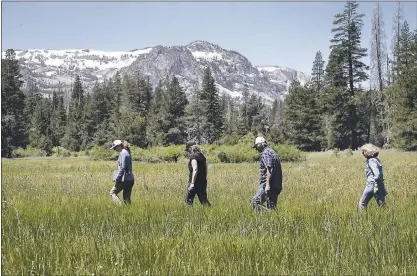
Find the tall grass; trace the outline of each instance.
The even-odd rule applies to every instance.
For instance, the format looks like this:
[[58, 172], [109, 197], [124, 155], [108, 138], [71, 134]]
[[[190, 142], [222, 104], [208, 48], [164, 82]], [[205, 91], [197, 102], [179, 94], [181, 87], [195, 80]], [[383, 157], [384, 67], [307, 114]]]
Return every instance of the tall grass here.
[[133, 189], [131, 206], [118, 207], [114, 205], [108, 193], [112, 185], [111, 173], [116, 167], [115, 161], [92, 161], [84, 159], [70, 159], [2, 160], [2, 275], [243, 275], [417, 275], [417, 210], [416, 205], [417, 153], [381, 152], [388, 193], [386, 209], [378, 209], [372, 200], [366, 212], [357, 213], [357, 204], [364, 187], [364, 159], [356, 152], [351, 156], [342, 152], [336, 158], [331, 152], [310, 154], [304, 162], [283, 164], [284, 188], [278, 200], [277, 212], [259, 214], [250, 212], [249, 203], [258, 185], [259, 172], [256, 163], [234, 164], [211, 164], [209, 168], [209, 182], [208, 195], [213, 207], [208, 209], [201, 207], [197, 199], [193, 208], [183, 205], [188, 171], [185, 162], [152, 164], [134, 163], [136, 181]]

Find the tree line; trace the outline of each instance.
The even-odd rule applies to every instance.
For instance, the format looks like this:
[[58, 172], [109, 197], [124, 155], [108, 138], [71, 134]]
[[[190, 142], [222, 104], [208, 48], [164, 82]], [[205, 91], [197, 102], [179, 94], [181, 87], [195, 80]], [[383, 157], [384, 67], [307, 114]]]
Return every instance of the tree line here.
[[[358, 4], [354, 2], [347, 2], [342, 13], [335, 15], [332, 31], [334, 37], [330, 40], [331, 50], [326, 67], [320, 50], [316, 54], [312, 70], [312, 81], [304, 87], [295, 82], [286, 98], [285, 111], [285, 126], [287, 139], [303, 150], [320, 150], [328, 148], [355, 149], [368, 141], [382, 147], [393, 147], [405, 150], [417, 151], [417, 30], [411, 32], [407, 21], [403, 18], [401, 2], [398, 3], [394, 18], [392, 45], [390, 55], [388, 52], [382, 10], [379, 3], [376, 3], [372, 19], [372, 25], [370, 57], [370, 67], [360, 60], [367, 55], [367, 49], [361, 46], [360, 41], [364, 15], [357, 12]], [[365, 88], [360, 84], [368, 79], [371, 87]], [[370, 74], [365, 73], [369, 69]]]
[[[122, 76], [118, 74], [95, 85], [89, 93], [84, 90], [80, 76], [76, 76], [69, 99], [65, 99], [63, 90], [54, 90], [50, 97], [43, 97], [35, 83], [28, 83], [26, 91], [22, 90], [22, 82], [18, 62], [12, 49], [7, 50], [2, 62], [2, 157], [12, 157], [15, 149], [29, 146], [42, 149], [50, 154], [53, 147], [60, 146], [72, 151], [88, 150], [94, 146], [104, 146], [116, 138], [125, 139], [135, 145], [143, 148], [164, 145], [180, 144], [192, 139], [203, 145], [207, 143], [236, 144], [241, 137], [249, 133], [265, 135], [271, 142], [293, 144], [304, 151], [316, 151], [335, 148], [344, 149], [356, 149], [365, 142], [371, 142], [380, 146], [401, 148], [407, 150], [417, 150], [417, 30], [412, 32], [403, 17], [400, 2], [395, 13], [391, 55], [387, 52], [381, 8], [377, 2], [373, 16], [370, 59], [370, 67], [360, 60], [367, 55], [367, 49], [360, 46], [361, 32], [364, 14], [357, 14], [358, 3], [348, 1], [342, 13], [335, 15], [332, 31], [334, 38], [330, 40], [331, 50], [326, 67], [320, 50], [316, 54], [313, 64], [311, 81], [303, 86], [297, 80], [292, 83], [285, 100], [277, 99], [269, 106], [261, 97], [250, 93], [246, 86], [240, 98], [233, 98], [227, 94], [220, 94], [209, 67], [205, 69], [202, 83], [187, 96], [177, 77], [161, 79], [156, 87], [152, 87], [148, 77], [139, 74]], [[361, 83], [370, 79], [370, 88], [361, 87]], [[370, 76], [365, 72], [370, 69]]]

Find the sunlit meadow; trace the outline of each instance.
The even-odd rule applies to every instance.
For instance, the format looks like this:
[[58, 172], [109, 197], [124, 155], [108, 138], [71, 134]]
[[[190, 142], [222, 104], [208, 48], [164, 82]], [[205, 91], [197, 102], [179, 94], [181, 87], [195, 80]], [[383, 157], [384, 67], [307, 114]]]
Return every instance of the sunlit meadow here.
[[93, 161], [86, 158], [45, 158], [2, 160], [2, 207], [1, 211], [2, 275], [401, 275], [417, 275], [417, 154], [385, 150], [379, 155], [383, 164], [387, 191], [387, 208], [380, 210], [372, 200], [366, 212], [357, 213], [357, 204], [365, 185], [364, 158], [357, 153], [340, 152], [338, 157], [329, 152], [308, 154], [305, 162], [283, 163], [284, 187], [279, 199], [277, 211], [270, 213], [251, 213], [249, 202], [258, 186], [259, 172], [256, 163], [234, 164], [210, 164], [208, 194], [213, 208], [202, 208], [197, 199], [192, 209], [183, 204], [188, 174], [186, 162], [151, 164], [133, 162], [136, 181], [133, 189], [131, 206], [115, 206], [108, 193], [112, 186], [111, 173], [116, 167], [116, 161]]

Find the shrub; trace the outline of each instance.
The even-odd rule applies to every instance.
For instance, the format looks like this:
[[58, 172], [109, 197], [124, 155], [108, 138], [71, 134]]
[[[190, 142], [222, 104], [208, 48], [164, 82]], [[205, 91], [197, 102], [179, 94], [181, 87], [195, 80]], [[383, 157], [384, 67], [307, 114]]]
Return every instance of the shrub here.
[[33, 157], [45, 157], [47, 156], [47, 152], [45, 150], [34, 148], [29, 146], [25, 149], [21, 148], [19, 148], [13, 151], [12, 155], [14, 158]]
[[346, 155], [348, 156], [352, 156], [353, 154], [352, 148], [351, 150], [350, 148], [346, 150]]
[[108, 147], [104, 146], [94, 146], [89, 152], [91, 159], [96, 160], [117, 160], [118, 156], [118, 154], [117, 152], [113, 150], [109, 150]]
[[240, 138], [239, 141], [240, 144], [246, 144], [253, 145], [254, 142], [256, 137], [251, 133], [249, 133], [245, 135]]
[[68, 150], [63, 147], [57, 146], [59, 147], [54, 147], [52, 150], [52, 155], [58, 157], [69, 157], [71, 155], [69, 150]]
[[178, 162], [179, 158], [184, 156], [183, 145], [173, 145], [166, 147], [154, 147], [147, 149], [143, 149], [136, 147], [132, 147], [132, 159], [135, 161], [147, 162], [151, 163], [164, 162]]
[[[231, 163], [254, 162], [259, 161], [260, 154], [256, 150], [252, 148], [252, 144], [244, 144], [240, 143], [240, 144], [233, 146], [221, 146], [218, 150], [217, 157], [221, 162], [226, 163]], [[283, 144], [277, 145], [271, 144], [270, 147], [275, 150], [278, 154], [280, 158], [281, 162], [297, 162], [305, 160], [300, 150], [293, 145]]]
[[295, 162], [304, 161], [305, 159], [301, 152], [296, 146], [287, 144], [278, 144], [280, 145], [270, 144], [271, 148], [275, 150], [278, 154], [280, 158], [281, 162]]
[[238, 135], [226, 135], [220, 139], [220, 144], [223, 145], [235, 145], [239, 143], [239, 139], [240, 139]]
[[177, 146], [172, 146], [161, 148], [161, 154], [162, 158], [164, 161], [173, 162], [178, 162], [179, 157], [185, 153], [184, 151], [184, 147], [181, 145], [175, 145]]
[[232, 146], [220, 146], [217, 152], [217, 156], [220, 161], [221, 162], [228, 163], [232, 163], [253, 162], [258, 160], [259, 154], [247, 144], [239, 143], [239, 144]]

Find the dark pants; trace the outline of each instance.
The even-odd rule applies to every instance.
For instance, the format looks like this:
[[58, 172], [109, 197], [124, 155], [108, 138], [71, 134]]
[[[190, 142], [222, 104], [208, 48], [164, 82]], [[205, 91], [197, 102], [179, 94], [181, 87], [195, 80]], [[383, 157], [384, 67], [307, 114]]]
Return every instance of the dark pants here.
[[193, 189], [191, 190], [189, 190], [190, 182], [187, 186], [187, 190], [185, 199], [185, 203], [189, 205], [193, 205], [195, 195], [197, 195], [199, 200], [202, 205], [209, 207], [211, 206], [210, 202], [208, 201], [207, 194], [207, 184], [202, 184], [196, 183]]
[[121, 205], [121, 202], [118, 196], [117, 195], [119, 192], [123, 190], [123, 200], [125, 204], [131, 204], [131, 194], [134, 183], [134, 180], [130, 181], [118, 182], [116, 182], [114, 186], [110, 191], [110, 194], [114, 202], [116, 202], [116, 204]]
[[[276, 208], [278, 195], [280, 194], [282, 189], [276, 188], [271, 188], [269, 198], [267, 198], [264, 187], [259, 187], [254, 197], [251, 201], [252, 210], [253, 209], [255, 209], [259, 211], [266, 211], [275, 210]], [[267, 207], [263, 206], [263, 204], [266, 200], [267, 204]]]

